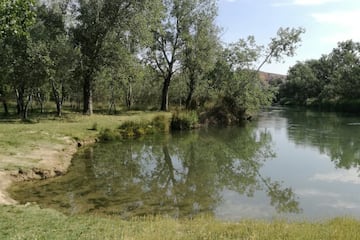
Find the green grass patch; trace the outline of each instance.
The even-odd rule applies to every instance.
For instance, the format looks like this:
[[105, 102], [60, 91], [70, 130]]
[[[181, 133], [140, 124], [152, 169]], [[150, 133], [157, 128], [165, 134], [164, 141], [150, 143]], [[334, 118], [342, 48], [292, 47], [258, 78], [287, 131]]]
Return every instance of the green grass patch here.
[[24, 170], [34, 168], [38, 162], [30, 154], [37, 149], [47, 149], [57, 151], [61, 151], [67, 147], [70, 138], [75, 142], [96, 139], [104, 129], [116, 130], [122, 123], [131, 121], [138, 122], [148, 122], [156, 118], [170, 119], [170, 113], [156, 112], [148, 112], [130, 111], [119, 115], [99, 115], [85, 116], [81, 114], [73, 113], [65, 113], [62, 118], [44, 115], [39, 115], [36, 119], [32, 119], [31, 124], [23, 122], [19, 120], [7, 118], [0, 118], [0, 170], [15, 170], [22, 165]]
[[349, 239], [360, 239], [360, 221], [348, 218], [338, 218], [331, 220], [320, 222], [298, 222], [274, 221], [270, 222], [250, 220], [235, 222], [216, 221], [213, 217], [203, 216], [192, 219], [175, 219], [164, 217], [154, 217], [138, 218], [127, 221], [122, 220], [116, 217], [108, 217], [88, 215], [84, 216], [66, 216], [53, 210], [47, 209], [41, 209], [35, 205], [30, 206], [0, 206], [0, 239], [134, 239], [138, 240], [179, 239], [251, 239], [255, 240], [260, 239], [274, 240], [283, 239], [336, 239], [340, 240]]

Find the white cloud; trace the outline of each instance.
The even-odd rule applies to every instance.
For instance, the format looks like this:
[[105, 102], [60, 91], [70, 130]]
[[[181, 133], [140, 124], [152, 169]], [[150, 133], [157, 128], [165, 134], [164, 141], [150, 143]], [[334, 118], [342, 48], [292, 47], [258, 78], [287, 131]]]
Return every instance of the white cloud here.
[[321, 191], [316, 189], [300, 189], [296, 191], [296, 194], [300, 195], [298, 196], [309, 197], [321, 197], [332, 198], [336, 198], [340, 197], [340, 194], [332, 192]]
[[294, 0], [293, 3], [295, 5], [300, 5], [304, 6], [313, 5], [323, 5], [329, 3], [336, 2], [340, 2], [340, 0]]
[[333, 28], [333, 32], [331, 35], [325, 36], [322, 39], [323, 42], [331, 43], [335, 43], [341, 41], [352, 39], [355, 41], [360, 41], [360, 28], [357, 26], [360, 21], [360, 9], [354, 9], [347, 11], [337, 11], [326, 13], [316, 13], [312, 14], [312, 16], [316, 22], [330, 26]]
[[360, 207], [360, 205], [357, 203], [345, 201], [340, 201], [342, 200], [332, 203], [330, 203], [322, 204], [325, 206], [338, 209], [359, 209]]
[[315, 180], [327, 182], [331, 183], [334, 182], [348, 183], [360, 185], [360, 180], [359, 173], [357, 169], [352, 169], [348, 170], [345, 170], [333, 172], [322, 174], [315, 174], [311, 179], [311, 180]]
[[335, 24], [344, 26], [353, 27], [358, 26], [358, 21], [360, 18], [360, 9], [353, 9], [355, 10], [345, 11], [336, 11], [328, 13], [318, 13], [312, 14], [312, 16], [316, 21], [324, 23]]
[[294, 0], [290, 1], [279, 1], [272, 4], [274, 6], [280, 7], [281, 6], [289, 6], [293, 5], [300, 6], [317, 6], [326, 4], [330, 3], [339, 2], [342, 0]]

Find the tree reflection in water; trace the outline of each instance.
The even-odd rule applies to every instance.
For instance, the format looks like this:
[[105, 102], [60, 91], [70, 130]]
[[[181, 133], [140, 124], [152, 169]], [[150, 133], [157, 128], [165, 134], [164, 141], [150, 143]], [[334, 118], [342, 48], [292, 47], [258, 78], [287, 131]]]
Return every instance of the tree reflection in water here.
[[59, 209], [70, 214], [92, 212], [118, 215], [124, 218], [135, 216], [156, 215], [160, 214], [175, 217], [192, 217], [200, 213], [213, 214], [218, 205], [223, 201], [221, 193], [225, 189], [231, 190], [243, 195], [253, 196], [256, 191], [265, 191], [269, 197], [270, 203], [279, 212], [296, 213], [301, 211], [299, 204], [291, 188], [283, 187], [281, 183], [262, 175], [260, 169], [266, 161], [274, 157], [271, 148], [271, 135], [265, 131], [259, 132], [250, 125], [244, 128], [208, 129], [194, 132], [144, 138], [140, 140], [129, 140], [95, 145], [78, 154], [68, 174], [63, 177], [35, 183], [22, 183], [13, 189], [13, 194], [16, 199], [22, 199], [26, 202], [33, 201], [45, 206]]
[[295, 144], [313, 147], [317, 147], [321, 153], [328, 155], [337, 167], [347, 169], [360, 167], [360, 137], [359, 139], [360, 129], [358, 121], [359, 117], [348, 114], [321, 112], [309, 111], [298, 111], [289, 109], [286, 111], [281, 112], [288, 121], [288, 131], [289, 137]]

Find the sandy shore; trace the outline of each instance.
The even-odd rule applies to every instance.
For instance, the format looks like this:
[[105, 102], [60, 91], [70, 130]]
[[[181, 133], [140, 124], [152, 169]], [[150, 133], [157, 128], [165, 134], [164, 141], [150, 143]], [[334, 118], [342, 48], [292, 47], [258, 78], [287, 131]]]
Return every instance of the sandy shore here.
[[[66, 173], [71, 163], [71, 160], [74, 154], [76, 153], [78, 144], [74, 141], [67, 138], [64, 140], [64, 144], [59, 144], [36, 149], [26, 154], [26, 159], [41, 159], [28, 170], [8, 171], [0, 171], [0, 204], [4, 204], [8, 205], [13, 204], [17, 204], [17, 201], [11, 198], [6, 190], [11, 186], [12, 183], [19, 181], [23, 181], [39, 179], [44, 179], [53, 177], [60, 176]], [[1, 156], [1, 161], [11, 161], [13, 157], [9, 156]], [[26, 166], [25, 162], [22, 163]], [[21, 162], [19, 164], [21, 167]]]

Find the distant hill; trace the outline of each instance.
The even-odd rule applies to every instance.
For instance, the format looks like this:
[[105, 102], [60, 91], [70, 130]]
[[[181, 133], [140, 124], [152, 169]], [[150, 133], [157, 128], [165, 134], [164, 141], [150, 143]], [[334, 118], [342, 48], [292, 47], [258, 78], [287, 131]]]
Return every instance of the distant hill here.
[[283, 82], [284, 82], [287, 76], [285, 75], [272, 73], [266, 72], [261, 72], [263, 71], [259, 72], [259, 75], [260, 79], [266, 82], [270, 83], [274, 81], [279, 81], [279, 80]]

